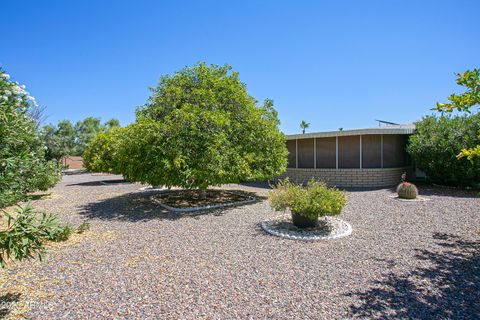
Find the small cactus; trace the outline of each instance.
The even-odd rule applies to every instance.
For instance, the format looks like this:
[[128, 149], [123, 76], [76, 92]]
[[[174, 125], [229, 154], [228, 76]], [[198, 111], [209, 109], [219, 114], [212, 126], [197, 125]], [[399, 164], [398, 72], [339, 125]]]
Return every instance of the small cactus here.
[[408, 182], [402, 182], [398, 185], [397, 189], [397, 193], [399, 198], [404, 199], [416, 199], [418, 195], [418, 191], [417, 187], [413, 184]]

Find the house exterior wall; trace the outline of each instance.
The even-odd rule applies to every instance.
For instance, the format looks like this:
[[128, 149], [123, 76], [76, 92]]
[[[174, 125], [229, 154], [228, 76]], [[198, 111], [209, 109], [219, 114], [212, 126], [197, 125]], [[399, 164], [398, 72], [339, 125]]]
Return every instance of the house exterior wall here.
[[398, 168], [391, 168], [359, 169], [303, 169], [287, 168], [286, 173], [282, 174], [278, 179], [285, 179], [287, 176], [292, 182], [304, 184], [312, 178], [326, 183], [331, 186], [335, 186], [343, 188], [360, 188], [383, 187], [390, 187], [398, 184], [401, 180], [401, 175], [405, 172], [410, 176], [412, 169], [411, 167], [400, 167]]
[[411, 174], [412, 170], [409, 157], [405, 149], [408, 139], [408, 135], [399, 133], [387, 134], [380, 134], [376, 133], [354, 134], [333, 136], [306, 138], [298, 137], [287, 139], [287, 147], [289, 152], [287, 172], [278, 178], [282, 179], [287, 177], [292, 181], [298, 183], [305, 183], [312, 178], [323, 181], [330, 185], [335, 185], [339, 187], [386, 187], [396, 185], [400, 180], [403, 173]]

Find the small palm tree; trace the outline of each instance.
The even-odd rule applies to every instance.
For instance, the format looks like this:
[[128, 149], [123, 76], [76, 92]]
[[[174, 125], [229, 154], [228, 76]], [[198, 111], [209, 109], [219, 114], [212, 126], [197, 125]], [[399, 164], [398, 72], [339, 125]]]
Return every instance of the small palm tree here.
[[310, 123], [305, 122], [307, 121], [302, 120], [302, 123], [301, 121], [300, 125], [301, 130], [302, 128], [303, 134], [305, 134], [305, 130], [310, 126]]

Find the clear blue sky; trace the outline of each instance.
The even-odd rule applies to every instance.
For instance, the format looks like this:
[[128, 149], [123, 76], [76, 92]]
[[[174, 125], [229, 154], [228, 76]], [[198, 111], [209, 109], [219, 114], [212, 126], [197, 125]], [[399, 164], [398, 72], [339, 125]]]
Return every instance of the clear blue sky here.
[[267, 97], [273, 99], [281, 120], [281, 129], [286, 133], [299, 133], [299, 122], [304, 119], [311, 123], [310, 131], [317, 131], [374, 126], [376, 118], [403, 123], [412, 122], [432, 112], [428, 109], [457, 89], [454, 73], [480, 66], [480, 1], [235, 1], [136, 1], [2, 1], [0, 25], [2, 32], [0, 48], [0, 65], [16, 80], [23, 83], [40, 104], [47, 107], [48, 123], [63, 119], [78, 120], [88, 116], [101, 117], [103, 121], [115, 116], [124, 125], [134, 121], [134, 109], [145, 102], [149, 94], [148, 87], [156, 85], [159, 76], [201, 60], [216, 64], [230, 63], [246, 84], [251, 95], [261, 101]]

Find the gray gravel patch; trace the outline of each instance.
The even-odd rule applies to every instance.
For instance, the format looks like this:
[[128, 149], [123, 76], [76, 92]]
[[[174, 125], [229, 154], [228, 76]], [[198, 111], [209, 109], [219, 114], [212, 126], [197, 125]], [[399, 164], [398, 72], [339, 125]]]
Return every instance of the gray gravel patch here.
[[[480, 295], [479, 267], [480, 233], [480, 200], [474, 192], [421, 187], [420, 192], [433, 201], [409, 203], [391, 200], [392, 190], [349, 191], [347, 204], [340, 218], [350, 223], [355, 231], [348, 237], [326, 242], [299, 242], [267, 235], [260, 227], [260, 222], [277, 215], [264, 200], [240, 207], [225, 208], [194, 215], [170, 212], [149, 200], [153, 191], [142, 191], [139, 184], [101, 184], [103, 180], [121, 178], [117, 176], [94, 176], [87, 174], [67, 175], [55, 188], [51, 199], [36, 201], [33, 206], [61, 215], [64, 221], [79, 225], [85, 219], [91, 223], [91, 233], [79, 241], [48, 254], [45, 261], [22, 263], [7, 271], [9, 280], [1, 284], [2, 293], [14, 288], [13, 279], [20, 279], [46, 294], [40, 299], [44, 307], [31, 309], [26, 317], [34, 319], [268, 319], [344, 319], [348, 318], [381, 319], [391, 318], [430, 319], [478, 319]], [[228, 188], [255, 191], [260, 200], [269, 189], [229, 184]], [[37, 301], [39, 296], [27, 292], [20, 298]]]

